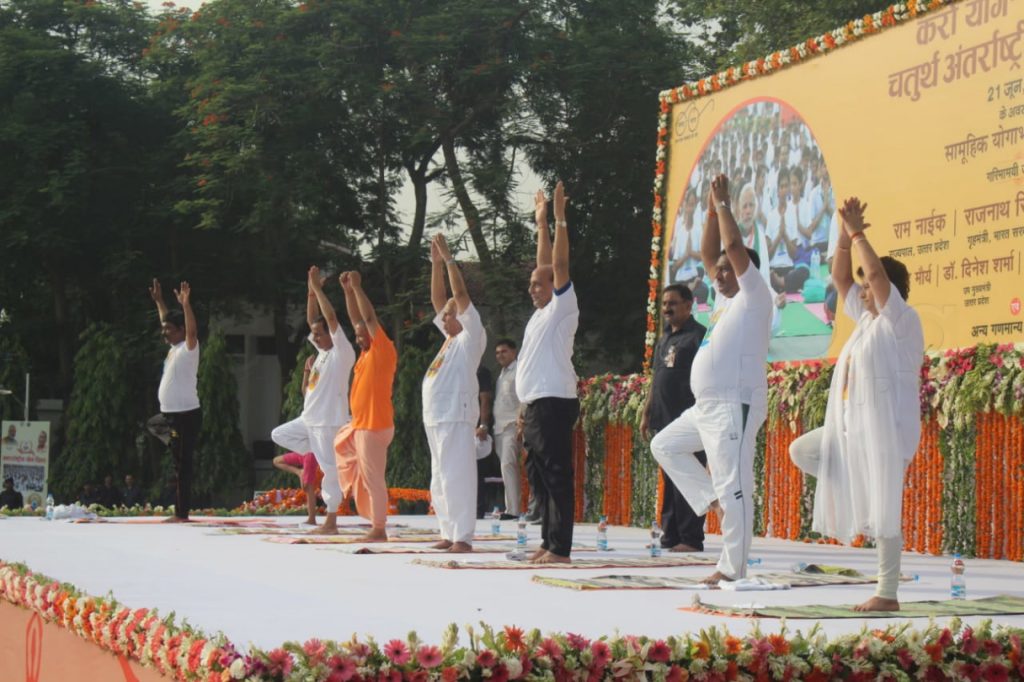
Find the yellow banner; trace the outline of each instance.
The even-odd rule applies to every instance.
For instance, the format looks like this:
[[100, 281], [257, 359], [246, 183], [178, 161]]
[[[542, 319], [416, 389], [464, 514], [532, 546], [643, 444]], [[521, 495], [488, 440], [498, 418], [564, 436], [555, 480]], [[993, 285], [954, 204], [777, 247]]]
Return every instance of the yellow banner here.
[[699, 319], [706, 314], [709, 282], [699, 264], [699, 242], [711, 176], [721, 171], [730, 177], [734, 211], [748, 244], [762, 256], [762, 272], [778, 293], [770, 360], [835, 356], [853, 326], [830, 285], [829, 268], [839, 228], [835, 215], [836, 202], [854, 195], [867, 202], [868, 234], [878, 253], [901, 260], [910, 271], [910, 302], [920, 313], [929, 349], [1024, 341], [1022, 257], [1024, 248], [1024, 0], [967, 0], [933, 11], [792, 67], [672, 105], [668, 127], [661, 284], [684, 282], [696, 290]]

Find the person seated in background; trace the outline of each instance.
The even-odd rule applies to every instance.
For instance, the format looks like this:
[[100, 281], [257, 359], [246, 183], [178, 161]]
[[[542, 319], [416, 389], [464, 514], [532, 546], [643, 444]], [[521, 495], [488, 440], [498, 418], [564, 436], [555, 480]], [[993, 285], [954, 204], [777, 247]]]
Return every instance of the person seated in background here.
[[140, 486], [136, 483], [133, 474], [127, 474], [124, 478], [125, 487], [122, 491], [122, 503], [127, 507], [132, 507], [145, 504], [143, 493]]
[[301, 454], [294, 452], [289, 452], [273, 458], [273, 465], [279, 469], [297, 475], [300, 480], [301, 487], [305, 493], [308, 514], [305, 523], [313, 526], [317, 525], [316, 513], [317, 509], [316, 503], [317, 497], [317, 473], [319, 469], [315, 455], [311, 452]]
[[104, 478], [104, 482], [102, 487], [99, 491], [97, 496], [100, 504], [110, 509], [116, 508], [122, 504], [122, 499], [120, 491], [114, 485], [112, 475], [107, 474]]
[[14, 483], [13, 478], [9, 477], [3, 481], [3, 489], [0, 493], [0, 508], [6, 508], [10, 510], [22, 509], [24, 505], [22, 494], [14, 489]]
[[100, 503], [100, 499], [95, 485], [91, 483], [84, 483], [79, 497], [79, 501], [83, 506], [87, 506]]

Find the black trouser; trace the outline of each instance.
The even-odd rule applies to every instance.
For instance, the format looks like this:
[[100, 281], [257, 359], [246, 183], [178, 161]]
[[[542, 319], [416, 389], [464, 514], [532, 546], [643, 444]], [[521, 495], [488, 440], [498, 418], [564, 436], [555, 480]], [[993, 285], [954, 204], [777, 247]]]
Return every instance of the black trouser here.
[[175, 517], [187, 520], [191, 503], [191, 485], [193, 457], [201, 427], [202, 418], [201, 408], [186, 412], [163, 413], [172, 430], [169, 446], [175, 465], [177, 480], [175, 507]]
[[[661, 545], [667, 549], [680, 544], [685, 544], [703, 552], [705, 516], [696, 514], [665, 471], [661, 469], [661, 476], [664, 484], [661, 511], [661, 523], [663, 531]], [[693, 453], [703, 466], [707, 467], [707, 457], [704, 451]]]
[[575, 501], [574, 476], [572, 456], [572, 439], [573, 429], [579, 415], [579, 399], [542, 398], [527, 404], [524, 413], [523, 445], [527, 453], [527, 472], [530, 485], [536, 498], [542, 524], [542, 548], [560, 556], [570, 557], [572, 543]]

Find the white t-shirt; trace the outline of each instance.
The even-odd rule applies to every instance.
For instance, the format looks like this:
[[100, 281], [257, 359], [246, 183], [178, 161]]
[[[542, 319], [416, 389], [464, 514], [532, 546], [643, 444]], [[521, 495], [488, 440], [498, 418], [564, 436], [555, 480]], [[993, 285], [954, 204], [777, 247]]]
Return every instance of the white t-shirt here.
[[493, 410], [495, 433], [499, 433], [517, 421], [520, 408], [520, 402], [516, 392], [516, 374], [519, 360], [514, 360], [508, 366], [502, 369], [497, 379]]
[[[445, 342], [428, 368], [422, 383], [423, 421], [427, 426], [447, 422], [465, 422], [476, 425], [479, 420], [479, 386], [476, 373], [486, 346], [486, 334], [475, 306], [471, 304], [457, 317], [463, 328], [457, 335], [446, 338]], [[445, 334], [440, 312], [434, 319], [434, 324]]]
[[740, 289], [731, 300], [719, 294], [704, 339], [693, 361], [691, 372], [691, 388], [696, 400], [725, 400], [765, 406], [767, 399], [767, 357], [774, 307], [772, 294], [761, 273], [751, 263], [738, 279]]
[[[317, 357], [311, 369], [304, 399], [302, 418], [304, 423], [309, 426], [343, 426], [351, 420], [348, 399], [350, 374], [355, 362], [355, 351], [339, 323], [336, 330], [330, 334], [334, 346], [328, 350], [321, 349], [314, 344], [317, 351]], [[313, 344], [313, 334], [309, 334], [308, 341]]]
[[192, 350], [188, 350], [186, 340], [170, 347], [166, 357], [158, 391], [158, 397], [161, 413], [179, 413], [198, 409], [200, 405], [197, 390], [197, 378], [200, 354], [198, 342]]
[[516, 389], [520, 402], [529, 403], [544, 397], [567, 398], [576, 398], [577, 379], [572, 363], [573, 345], [579, 319], [579, 308], [574, 286], [570, 281], [560, 293], [557, 289], [548, 304], [534, 312], [526, 327], [516, 375]]

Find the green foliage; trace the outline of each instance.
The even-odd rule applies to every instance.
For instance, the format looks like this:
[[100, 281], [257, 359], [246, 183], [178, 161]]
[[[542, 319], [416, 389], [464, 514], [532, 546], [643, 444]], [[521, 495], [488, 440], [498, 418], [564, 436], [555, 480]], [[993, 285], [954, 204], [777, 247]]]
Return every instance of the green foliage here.
[[809, 3], [798, 0], [776, 0], [769, 2], [748, 2], [741, 0], [669, 0], [668, 6], [674, 17], [694, 31], [694, 36], [702, 49], [701, 60], [709, 66], [708, 71], [728, 67], [759, 58], [802, 42], [809, 38], [832, 30], [851, 20], [885, 9], [894, 3], [890, 0], [832, 0], [828, 2]]
[[24, 409], [18, 402], [17, 396], [24, 388], [25, 375], [29, 368], [28, 359], [26, 352], [18, 339], [5, 333], [0, 336], [0, 387], [12, 391], [12, 395], [0, 395], [0, 420], [15, 420], [24, 418]]
[[942, 518], [943, 532], [943, 542], [942, 551], [947, 554], [958, 553], [968, 557], [974, 556], [976, 551], [976, 495], [975, 474], [976, 428], [973, 419], [961, 425], [950, 424], [941, 429], [938, 445], [943, 458]]
[[199, 504], [209, 504], [210, 499], [222, 504], [233, 505], [248, 497], [251, 487], [252, 456], [245, 448], [238, 426], [239, 412], [236, 381], [231, 370], [231, 358], [227, 352], [225, 337], [215, 330], [201, 347], [198, 383], [198, 390], [203, 417], [194, 465], [193, 492]]
[[428, 489], [430, 480], [430, 456], [422, 419], [421, 385], [426, 370], [439, 348], [437, 342], [426, 348], [420, 348], [408, 343], [403, 346], [399, 359], [393, 391], [393, 402], [395, 414], [395, 436], [389, 448], [387, 473], [388, 487]]
[[118, 475], [135, 465], [136, 439], [142, 420], [138, 401], [134, 395], [129, 356], [125, 349], [131, 346], [129, 339], [116, 328], [106, 324], [98, 323], [90, 326], [82, 335], [81, 346], [75, 358], [75, 384], [68, 406], [66, 440], [63, 450], [51, 467], [50, 484], [56, 495], [64, 499], [75, 499], [83, 484], [99, 482], [106, 474]]
[[656, 519], [659, 511], [656, 507], [657, 499], [658, 480], [660, 475], [660, 469], [651, 452], [649, 442], [639, 434], [639, 429], [633, 429], [632, 477], [634, 494], [631, 503], [631, 516], [633, 526], [647, 527]]

